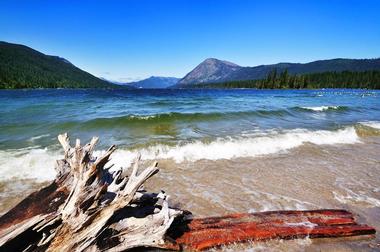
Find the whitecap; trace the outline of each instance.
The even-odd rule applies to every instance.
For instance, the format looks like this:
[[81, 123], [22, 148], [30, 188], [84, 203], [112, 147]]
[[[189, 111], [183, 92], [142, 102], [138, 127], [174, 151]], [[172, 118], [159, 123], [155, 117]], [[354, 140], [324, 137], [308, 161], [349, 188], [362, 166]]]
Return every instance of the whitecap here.
[[21, 179], [34, 179], [40, 182], [46, 181], [54, 179], [56, 174], [54, 168], [56, 160], [60, 157], [59, 153], [51, 152], [46, 149], [39, 149], [34, 149], [5, 150], [0, 150], [0, 180], [8, 180], [16, 178]]
[[193, 162], [204, 159], [208, 160], [231, 159], [245, 157], [253, 157], [286, 151], [300, 146], [306, 143], [310, 143], [318, 145], [349, 144], [360, 143], [359, 137], [356, 133], [354, 127], [348, 127], [346, 128], [334, 131], [321, 130], [313, 131], [302, 129], [291, 130], [283, 133], [270, 134], [262, 136], [252, 137], [238, 137], [220, 138], [208, 143], [197, 141], [192, 142], [175, 146], [171, 146], [160, 144], [137, 150], [119, 150], [113, 155], [113, 159], [118, 163], [126, 163], [131, 162], [131, 157], [135, 156], [135, 152], [140, 152], [145, 160], [162, 159], [171, 159], [178, 163], [185, 161]]
[[380, 122], [378, 121], [367, 121], [363, 122], [358, 122], [362, 125], [373, 128], [378, 129], [380, 129]]
[[48, 137], [51, 135], [49, 134], [45, 134], [36, 136], [30, 138], [29, 141], [32, 142], [39, 139], [43, 138]]
[[314, 107], [301, 107], [302, 109], [315, 111], [316, 112], [320, 112], [330, 110], [336, 110], [340, 108], [339, 106], [318, 106]]
[[[178, 163], [186, 161], [191, 162], [204, 159], [208, 160], [229, 159], [244, 157], [253, 157], [287, 151], [307, 143], [319, 145], [348, 144], [360, 143], [359, 137], [353, 127], [346, 128], [334, 131], [321, 130], [313, 131], [302, 129], [291, 130], [280, 133], [272, 132], [262, 135], [247, 137], [242, 136], [217, 139], [208, 143], [197, 141], [172, 146], [161, 144], [139, 149], [118, 149], [111, 157], [110, 166], [114, 164], [113, 169], [118, 169], [122, 166], [129, 167], [138, 152], [142, 154], [142, 160], [171, 159]], [[55, 175], [54, 165], [56, 160], [62, 158], [62, 151], [52, 151], [48, 149], [32, 148], [12, 150], [4, 150], [0, 151], [0, 180], [16, 178], [31, 178], [40, 181], [45, 181], [54, 179]], [[94, 156], [100, 156], [104, 151], [94, 151]]]

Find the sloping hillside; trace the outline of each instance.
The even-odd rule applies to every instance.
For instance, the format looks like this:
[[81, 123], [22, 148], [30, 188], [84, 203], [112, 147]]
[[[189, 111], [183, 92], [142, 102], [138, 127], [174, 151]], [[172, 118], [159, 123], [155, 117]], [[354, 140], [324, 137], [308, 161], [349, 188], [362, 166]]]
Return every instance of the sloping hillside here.
[[61, 57], [46, 55], [30, 48], [26, 46], [4, 42], [0, 42], [0, 88], [85, 88], [99, 88], [112, 87], [115, 86], [90, 74], [80, 69]]

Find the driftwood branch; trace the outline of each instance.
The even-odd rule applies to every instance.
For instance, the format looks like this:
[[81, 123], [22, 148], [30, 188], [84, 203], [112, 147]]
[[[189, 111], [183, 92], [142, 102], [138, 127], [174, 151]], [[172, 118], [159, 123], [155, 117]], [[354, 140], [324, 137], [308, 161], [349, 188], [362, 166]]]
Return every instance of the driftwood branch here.
[[105, 167], [116, 148], [112, 145], [102, 156], [94, 157], [93, 152], [99, 138], [94, 138], [83, 147], [77, 139], [74, 148], [70, 144], [70, 140], [66, 133], [57, 137], [64, 151], [64, 158], [56, 163], [57, 177], [50, 185], [30, 195], [7, 213], [0, 217], [0, 251], [123, 251], [137, 247], [151, 247], [178, 250], [201, 250], [238, 242], [280, 239], [339, 237], [375, 234], [375, 229], [369, 226], [356, 223], [353, 215], [345, 210], [279, 211], [248, 214], [236, 214], [219, 217], [193, 219], [189, 212], [169, 207], [168, 197], [164, 192], [156, 193], [146, 192], [142, 187], [145, 182], [159, 171], [157, 162], [139, 172], [140, 155], [135, 158], [130, 171], [122, 168], [112, 172]]

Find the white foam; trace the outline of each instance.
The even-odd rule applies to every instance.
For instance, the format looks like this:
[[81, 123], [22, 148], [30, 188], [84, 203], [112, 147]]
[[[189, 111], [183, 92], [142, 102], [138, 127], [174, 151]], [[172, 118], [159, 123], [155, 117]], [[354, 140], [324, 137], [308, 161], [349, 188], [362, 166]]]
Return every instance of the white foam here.
[[380, 207], [380, 200], [369, 196], [362, 193], [356, 193], [353, 191], [347, 188], [345, 188], [346, 192], [346, 195], [343, 195], [337, 192], [333, 191], [334, 198], [338, 201], [343, 204], [355, 204], [360, 203], [368, 205], [372, 207]]
[[0, 151], [0, 180], [7, 180], [12, 179], [16, 177], [22, 179], [35, 179], [38, 181], [46, 181], [54, 179], [56, 174], [54, 169], [55, 161], [60, 158], [59, 154], [51, 152], [46, 149], [19, 149], [21, 150]]
[[250, 214], [251, 213], [265, 211], [288, 210], [306, 210], [318, 207], [314, 204], [309, 202], [303, 201], [290, 197], [283, 195], [275, 194], [268, 192], [260, 191], [256, 189], [255, 191], [250, 191], [251, 198], [249, 199], [259, 204], [259, 207], [249, 209]]
[[156, 116], [158, 115], [154, 115], [140, 116], [136, 116], [132, 115], [131, 117], [130, 115], [130, 118], [134, 118], [144, 120], [148, 120], [154, 118], [158, 117]]
[[318, 112], [329, 110], [335, 110], [339, 108], [339, 106], [319, 106], [317, 107], [302, 107], [303, 109], [310, 110]]
[[[215, 140], [209, 143], [205, 143], [198, 141], [181, 145], [174, 146], [158, 145], [138, 150], [142, 154], [142, 158], [147, 160], [154, 159], [172, 159], [178, 163], [185, 161], [191, 162], [204, 159], [211, 160], [240, 158], [241, 157], [254, 157], [262, 155], [271, 154], [287, 150], [298, 147], [306, 143], [312, 143], [318, 145], [347, 144], [351, 144], [360, 142], [358, 135], [353, 127], [347, 127], [347, 128], [335, 131], [327, 131], [323, 130], [315, 131], [311, 131], [303, 129], [292, 130], [285, 133], [270, 134], [265, 136], [251, 137], [245, 137], [222, 139]], [[135, 155], [131, 150], [119, 150], [114, 154], [113, 159], [123, 163], [130, 162], [130, 157]]]
[[365, 126], [377, 129], [380, 129], [380, 122], [378, 121], [368, 121], [364, 122], [361, 122], [359, 123]]

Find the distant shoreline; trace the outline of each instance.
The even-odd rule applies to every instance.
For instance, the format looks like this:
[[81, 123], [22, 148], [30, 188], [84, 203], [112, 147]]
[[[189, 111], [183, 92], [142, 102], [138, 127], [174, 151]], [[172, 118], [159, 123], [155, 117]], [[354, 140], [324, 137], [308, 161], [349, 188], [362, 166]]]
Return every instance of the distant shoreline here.
[[278, 88], [274, 89], [266, 88], [242, 88], [234, 87], [230, 88], [226, 87], [208, 87], [196, 88], [192, 87], [168, 88], [131, 88], [127, 87], [123, 88], [113, 87], [103, 87], [101, 88], [0, 88], [0, 91], [9, 90], [22, 90], [26, 91], [31, 90], [83, 90], [127, 90], [131, 91], [144, 90], [279, 90], [277, 91], [284, 90], [339, 90], [380, 90], [376, 88], [303, 88], [299, 89], [291, 88]]
[[[351, 88], [380, 89], [380, 59], [349, 59], [339, 58], [327, 60], [319, 60], [307, 63], [281, 63], [269, 65], [260, 65], [253, 67], [245, 67], [226, 61], [209, 57], [182, 78], [164, 77], [153, 77], [133, 83], [137, 85], [150, 85], [147, 87], [168, 88], [247, 88], [270, 89], [304, 89], [333, 88]], [[103, 78], [99, 78], [79, 68], [63, 57], [47, 55], [26, 46], [0, 41], [0, 89], [19, 89], [30, 88], [34, 89], [45, 88], [80, 88], [129, 89], [138, 88], [131, 85], [118, 85]]]

